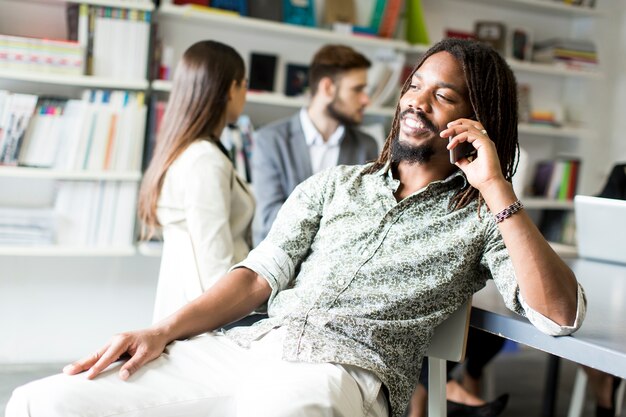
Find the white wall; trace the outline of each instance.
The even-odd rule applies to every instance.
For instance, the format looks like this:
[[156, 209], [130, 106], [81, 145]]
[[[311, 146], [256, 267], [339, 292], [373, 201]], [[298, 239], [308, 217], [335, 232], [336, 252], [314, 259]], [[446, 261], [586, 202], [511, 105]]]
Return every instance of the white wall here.
[[0, 363], [68, 362], [94, 352], [114, 333], [143, 327], [150, 324], [158, 272], [159, 258], [139, 256], [112, 258], [6, 256], [0, 257]]

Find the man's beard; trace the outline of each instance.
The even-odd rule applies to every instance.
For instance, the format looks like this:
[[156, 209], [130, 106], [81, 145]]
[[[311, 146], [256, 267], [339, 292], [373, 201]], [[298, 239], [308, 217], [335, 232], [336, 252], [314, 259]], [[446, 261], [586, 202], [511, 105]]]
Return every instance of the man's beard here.
[[403, 143], [399, 140], [399, 136], [397, 136], [392, 139], [391, 156], [391, 160], [394, 164], [403, 161], [412, 164], [420, 164], [429, 162], [435, 152], [433, 148], [430, 144], [426, 144], [414, 146]]
[[[431, 144], [426, 144], [413, 146], [408, 144], [405, 144], [400, 141], [399, 136], [392, 139], [391, 156], [392, 162], [397, 163], [403, 161], [413, 164], [417, 163], [419, 164], [429, 162], [432, 157], [436, 152]], [[436, 132], [437, 130], [435, 125], [422, 113], [410, 108], [400, 113], [400, 119], [403, 120], [407, 113], [413, 113], [427, 129]]]
[[332, 102], [327, 105], [326, 109], [330, 117], [331, 117], [343, 125], [349, 126], [353, 126], [358, 125], [360, 121], [349, 115], [343, 112], [337, 108], [337, 103], [340, 102], [339, 97], [335, 96]]

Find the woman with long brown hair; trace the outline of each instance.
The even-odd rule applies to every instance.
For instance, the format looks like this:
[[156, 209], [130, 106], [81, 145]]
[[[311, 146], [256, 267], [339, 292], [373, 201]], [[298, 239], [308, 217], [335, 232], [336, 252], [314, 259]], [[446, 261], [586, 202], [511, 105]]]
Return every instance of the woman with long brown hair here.
[[141, 185], [138, 207], [139, 217], [143, 224], [142, 236], [151, 237], [158, 227], [162, 227], [164, 243], [153, 320], [157, 321], [167, 316], [206, 290], [233, 265], [245, 258], [251, 246], [251, 223], [254, 210], [254, 199], [245, 182], [239, 178], [219, 139], [225, 124], [235, 122], [243, 110], [247, 86], [243, 59], [232, 47], [214, 41], [200, 41], [189, 47], [184, 53], [176, 69], [172, 87], [153, 157]]

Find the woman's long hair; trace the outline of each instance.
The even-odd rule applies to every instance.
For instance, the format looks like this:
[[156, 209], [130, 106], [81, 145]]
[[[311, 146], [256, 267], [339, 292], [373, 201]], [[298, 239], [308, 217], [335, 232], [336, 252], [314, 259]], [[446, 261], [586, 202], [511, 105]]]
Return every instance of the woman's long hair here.
[[[403, 85], [401, 92], [402, 97], [411, 85], [412, 77], [429, 56], [444, 51], [454, 56], [461, 66], [466, 80], [471, 108], [476, 118], [484, 127], [495, 144], [502, 171], [506, 180], [510, 182], [516, 170], [519, 156], [517, 98], [517, 88], [514, 74], [503, 58], [492, 48], [480, 42], [455, 39], [445, 39], [431, 47], [421, 58]], [[398, 101], [390, 133], [387, 138], [380, 156], [367, 171], [371, 173], [378, 171], [391, 159], [391, 143], [399, 133], [400, 119], [400, 106]], [[449, 204], [451, 209], [463, 208], [480, 196], [478, 190], [469, 185], [456, 193]]]
[[157, 139], [154, 153], [151, 162], [144, 175], [139, 194], [138, 214], [142, 224], [142, 237], [151, 238], [159, 224], [156, 213], [157, 204], [166, 172], [173, 162], [191, 143], [200, 138], [215, 137], [217, 128], [225, 119], [231, 84], [244, 82], [245, 68], [243, 59], [232, 47], [215, 41], [200, 41], [189, 47], [183, 55], [176, 69], [172, 87]]

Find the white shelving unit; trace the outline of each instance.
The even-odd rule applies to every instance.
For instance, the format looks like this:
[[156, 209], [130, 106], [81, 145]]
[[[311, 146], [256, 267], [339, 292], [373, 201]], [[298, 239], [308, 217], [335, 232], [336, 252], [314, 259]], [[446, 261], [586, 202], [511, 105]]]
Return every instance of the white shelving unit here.
[[[294, 110], [306, 105], [307, 101], [306, 97], [288, 97], [281, 93], [263, 92], [248, 92], [246, 98], [246, 104], [254, 104], [289, 108]], [[383, 117], [391, 117], [394, 115], [395, 109], [388, 107], [371, 107], [366, 108], [366, 114]], [[152, 91], [165, 92], [169, 92], [171, 89], [171, 81], [161, 80], [154, 80], [151, 84]]]
[[92, 88], [100, 88], [126, 90], [146, 90], [149, 84], [148, 80], [121, 80], [117, 79], [93, 76], [74, 76], [54, 74], [0, 69], [0, 79], [33, 83]]
[[91, 248], [68, 246], [0, 246], [0, 256], [20, 256], [53, 257], [120, 257], [133, 256], [136, 252], [136, 247], [132, 246], [109, 248]]
[[139, 181], [141, 178], [141, 172], [136, 171], [132, 172], [100, 171], [64, 171], [52, 169], [21, 167], [0, 166], [0, 178], [16, 178], [39, 179], [66, 180], [89, 181]]
[[[0, 166], [0, 183], [5, 195], [0, 198], [0, 207], [18, 207], [24, 203], [28, 207], [37, 207], [53, 209], [61, 183], [89, 182], [107, 189], [104, 193], [118, 202], [104, 209], [120, 211], [126, 206], [131, 212], [115, 214], [128, 217], [134, 231], [135, 203], [123, 204], [121, 190], [125, 189], [123, 196], [129, 197], [131, 189], [136, 189], [141, 179], [140, 161], [137, 161], [137, 169], [132, 171], [109, 170], [105, 171], [84, 170], [74, 171], [40, 168]], [[25, 93], [40, 96], [54, 96], [79, 99], [84, 89], [109, 90], [121, 90], [140, 93], [149, 91], [150, 84], [147, 78], [127, 79], [86, 75], [66, 75], [40, 71], [19, 71], [0, 68], [0, 88], [15, 93]], [[0, 26], [3, 34], [63, 39], [66, 35], [66, 6], [69, 2], [62, 0], [0, 0], [1, 11]], [[9, 246], [0, 246], [0, 256], [91, 257], [125, 257], [135, 255], [136, 249], [131, 243], [123, 245], [106, 245], [95, 242], [89, 245]], [[73, 3], [150, 12], [154, 10], [154, 2], [146, 0], [78, 0]], [[144, 138], [142, 133], [132, 139], [138, 141], [133, 156], [140, 156]], [[145, 45], [139, 45], [136, 49], [148, 51], [150, 43], [147, 37]], [[29, 24], [19, 24], [24, 14], [30, 17]], [[147, 121], [144, 114], [138, 122], [141, 126], [145, 126]], [[77, 216], [81, 205], [87, 205], [88, 201], [84, 201], [74, 209]], [[58, 216], [55, 212], [55, 228], [58, 227]]]

